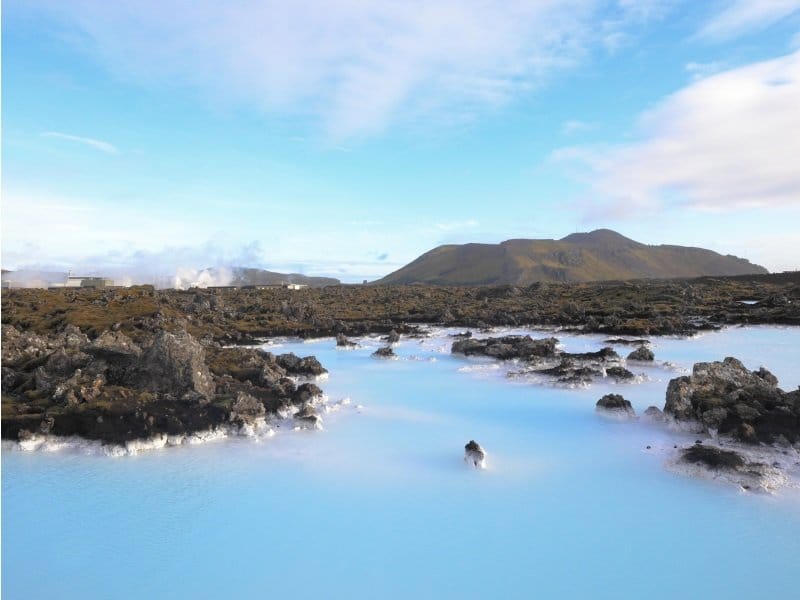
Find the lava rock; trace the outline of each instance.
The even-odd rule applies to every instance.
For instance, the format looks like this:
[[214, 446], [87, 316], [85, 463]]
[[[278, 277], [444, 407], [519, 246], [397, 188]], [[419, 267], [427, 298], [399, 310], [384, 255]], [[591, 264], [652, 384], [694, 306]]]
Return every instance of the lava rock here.
[[373, 352], [372, 356], [378, 358], [391, 358], [396, 356], [396, 355], [390, 346], [382, 347]]
[[655, 406], [649, 406], [644, 412], [644, 416], [648, 419], [655, 422], [662, 422], [666, 419], [662, 410]]
[[451, 352], [467, 355], [482, 355], [504, 360], [516, 358], [530, 360], [541, 358], [551, 358], [556, 356], [557, 352], [556, 347], [559, 341], [555, 338], [533, 339], [527, 335], [512, 335], [495, 338], [475, 339], [470, 338], [457, 340], [452, 344]]
[[606, 372], [607, 376], [613, 378], [618, 381], [629, 381], [635, 378], [634, 374], [626, 368], [618, 366], [607, 367]]
[[631, 417], [635, 417], [635, 412], [630, 402], [622, 396], [618, 394], [606, 394], [596, 402], [596, 410], [602, 411], [606, 411], [613, 414], [622, 415]]
[[485, 464], [486, 452], [478, 443], [471, 439], [465, 446], [465, 450], [464, 461], [470, 464], [477, 469], [485, 468]]
[[215, 387], [211, 374], [205, 362], [205, 353], [201, 344], [187, 332], [181, 331], [175, 334], [162, 331], [142, 357], [136, 377], [141, 387], [153, 391], [172, 394], [177, 397], [194, 396], [207, 399], [214, 395]]
[[338, 333], [336, 336], [336, 347], [354, 347], [358, 345], [349, 339], [342, 333]]
[[723, 362], [695, 363], [692, 375], [673, 379], [668, 383], [664, 413], [672, 420], [690, 430], [734, 436], [743, 441], [754, 442], [758, 441], [771, 444], [784, 439], [793, 444], [800, 441], [800, 390], [787, 393], [777, 387], [777, 379], [767, 370], [750, 371], [737, 359], [728, 356]]
[[644, 361], [653, 361], [655, 357], [653, 352], [645, 346], [641, 346], [627, 355], [627, 360]]

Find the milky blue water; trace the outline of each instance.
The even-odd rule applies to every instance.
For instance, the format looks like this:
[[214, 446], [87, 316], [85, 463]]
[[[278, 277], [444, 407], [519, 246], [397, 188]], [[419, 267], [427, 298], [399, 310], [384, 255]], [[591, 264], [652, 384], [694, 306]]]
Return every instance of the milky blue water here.
[[[609, 390], [624, 394], [640, 414], [649, 404], [663, 405], [666, 382], [696, 361], [738, 356], [751, 369], [765, 364], [788, 390], [800, 384], [800, 329], [734, 328], [688, 340], [655, 339], [656, 358], [673, 366], [628, 366], [648, 379], [640, 384], [595, 384], [587, 389], [565, 389], [504, 375], [516, 367], [448, 355], [451, 339], [404, 340], [396, 349], [401, 359], [387, 362], [369, 357], [379, 342], [367, 339], [360, 350], [336, 350], [332, 339], [306, 343], [284, 341], [271, 349], [316, 355], [331, 372], [323, 387], [332, 400], [351, 397], [352, 405], [324, 416], [325, 431], [283, 432], [267, 440], [233, 439], [115, 458], [71, 452], [2, 452], [2, 598], [216, 598], [220, 597], [427, 598], [744, 598], [787, 597], [796, 592], [800, 560], [800, 494], [791, 488], [769, 495], [742, 492], [731, 486], [682, 476], [664, 468], [666, 452], [674, 443], [693, 441], [643, 421], [619, 422], [595, 414], [594, 402]], [[474, 437], [489, 451], [487, 471], [469, 470], [462, 461], [464, 444]], [[603, 338], [559, 335], [568, 350], [599, 349]]]

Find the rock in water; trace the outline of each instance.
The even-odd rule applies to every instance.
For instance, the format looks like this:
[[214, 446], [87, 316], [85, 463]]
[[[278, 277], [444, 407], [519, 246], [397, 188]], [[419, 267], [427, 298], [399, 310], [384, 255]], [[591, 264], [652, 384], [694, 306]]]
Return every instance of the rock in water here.
[[391, 344], [398, 343], [400, 340], [400, 336], [399, 334], [396, 330], [392, 329], [388, 335], [386, 339], [390, 345]]
[[478, 443], [471, 439], [470, 442], [465, 445], [465, 454], [464, 459], [467, 464], [470, 464], [477, 469], [481, 469], [485, 468], [485, 464], [486, 452]]
[[294, 418], [299, 427], [303, 429], [322, 429], [322, 420], [319, 416], [315, 408], [310, 404], [304, 404], [301, 408], [294, 416]]
[[337, 347], [355, 347], [357, 344], [346, 337], [343, 333], [336, 334], [336, 343]]
[[712, 434], [731, 435], [744, 442], [787, 443], [795, 444], [800, 441], [800, 390], [787, 393], [777, 387], [777, 378], [764, 368], [751, 372], [737, 359], [729, 357], [720, 362], [698, 363], [694, 365], [692, 375], [673, 379], [668, 383], [664, 412], [669, 418], [687, 428]]
[[391, 358], [396, 356], [393, 350], [390, 346], [386, 346], [378, 349], [372, 355], [373, 357], [382, 358]]
[[615, 415], [631, 417], [635, 417], [635, 412], [630, 402], [622, 396], [618, 394], [606, 394], [596, 402], [596, 410], [600, 411], [604, 411]]
[[655, 422], [663, 422], [665, 419], [663, 412], [658, 407], [654, 406], [649, 406], [644, 412], [645, 418]]
[[786, 483], [786, 476], [778, 469], [760, 462], [752, 462], [738, 452], [704, 444], [697, 444], [681, 449], [678, 461], [674, 466], [687, 474], [721, 481], [736, 484], [747, 490], [753, 490], [770, 492]]
[[653, 361], [655, 357], [653, 351], [643, 345], [638, 348], [630, 353], [627, 357], [628, 360], [645, 361]]

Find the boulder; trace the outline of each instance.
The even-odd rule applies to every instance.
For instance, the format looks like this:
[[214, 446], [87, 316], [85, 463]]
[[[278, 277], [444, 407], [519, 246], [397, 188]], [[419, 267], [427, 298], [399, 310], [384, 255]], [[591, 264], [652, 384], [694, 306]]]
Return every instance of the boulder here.
[[110, 358], [118, 358], [122, 357], [135, 358], [141, 356], [142, 352], [141, 348], [127, 336], [123, 333], [119, 331], [113, 331], [107, 330], [86, 347], [85, 351], [95, 356]]
[[349, 339], [342, 333], [338, 333], [336, 336], [336, 347], [355, 347], [357, 344]]
[[465, 446], [465, 452], [464, 459], [467, 464], [471, 464], [474, 468], [479, 469], [485, 468], [485, 464], [486, 452], [478, 443], [471, 439]]
[[618, 381], [629, 381], [635, 378], [635, 375], [630, 371], [620, 366], [607, 367], [606, 372], [607, 376], [613, 378]]
[[390, 346], [382, 347], [373, 352], [372, 356], [378, 358], [391, 358], [396, 356], [396, 355]]
[[143, 355], [135, 377], [142, 388], [152, 391], [170, 394], [176, 397], [198, 397], [208, 399], [213, 396], [215, 389], [211, 374], [205, 362], [205, 353], [201, 344], [184, 330], [174, 334], [162, 330], [156, 337], [152, 344]]
[[601, 411], [605, 411], [609, 413], [621, 416], [633, 417], [635, 416], [635, 412], [630, 402], [622, 396], [618, 394], [606, 394], [596, 402], [596, 410]]
[[310, 404], [304, 404], [294, 416], [295, 421], [300, 428], [309, 429], [321, 429], [322, 425], [322, 420], [314, 407]]
[[651, 421], [658, 422], [662, 422], [666, 419], [662, 410], [655, 406], [649, 406], [644, 412], [644, 417]]
[[290, 374], [298, 376], [313, 377], [327, 373], [327, 371], [314, 356], [310, 356], [302, 358], [298, 357], [292, 353], [277, 355], [276, 360], [277, 364], [286, 370]]
[[398, 343], [400, 340], [400, 334], [395, 330], [393, 328], [385, 339], [390, 344]]
[[763, 367], [756, 371], [750, 371], [737, 359], [728, 356], [723, 362], [695, 363], [692, 375], [671, 379], [667, 388], [664, 413], [676, 423], [690, 430], [733, 436], [745, 442], [758, 442], [773, 443], [784, 440], [792, 444], [800, 441], [800, 391], [786, 393], [777, 387], [777, 378]]
[[229, 421], [240, 426], [252, 423], [257, 419], [264, 416], [266, 411], [263, 403], [253, 396], [244, 392], [240, 391], [237, 395], [235, 402], [233, 403], [229, 417]]
[[307, 404], [322, 397], [323, 393], [321, 389], [316, 385], [312, 383], [304, 383], [297, 387], [291, 394], [293, 404], [298, 405]]
[[637, 361], [653, 361], [655, 357], [653, 352], [648, 348], [643, 345], [628, 354], [627, 359]]

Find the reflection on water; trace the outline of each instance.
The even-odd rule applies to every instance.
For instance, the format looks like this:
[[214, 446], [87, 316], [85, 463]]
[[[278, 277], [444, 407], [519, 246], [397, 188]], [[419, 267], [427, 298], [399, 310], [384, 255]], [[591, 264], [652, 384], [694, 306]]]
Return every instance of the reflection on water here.
[[[737, 356], [751, 369], [763, 365], [775, 373], [785, 390], [799, 385], [800, 332], [792, 328], [734, 328], [689, 339], [654, 339], [655, 364], [629, 363], [628, 368], [642, 376], [637, 384], [598, 383], [573, 390], [505, 376], [519, 366], [450, 356], [447, 330], [427, 339], [405, 339], [395, 348], [400, 359], [386, 362], [369, 356], [383, 341], [363, 338], [357, 350], [337, 350], [332, 339], [304, 343], [282, 339], [278, 351], [317, 356], [331, 372], [323, 387], [333, 402], [349, 396], [353, 401], [326, 415], [324, 432], [284, 432], [266, 440], [227, 440], [115, 459], [76, 453], [3, 452], [3, 597], [267, 597], [621, 597], [764, 597], [794, 589], [800, 545], [800, 497], [792, 489], [768, 497], [675, 475], [662, 467], [674, 443], [690, 441], [644, 421], [622, 422], [599, 418], [593, 407], [605, 392], [623, 393], [640, 415], [648, 405], [663, 406], [666, 383], [697, 361]], [[488, 470], [478, 472], [463, 465], [463, 445], [472, 438], [486, 448]], [[568, 351], [598, 350], [604, 337], [556, 335]]]

